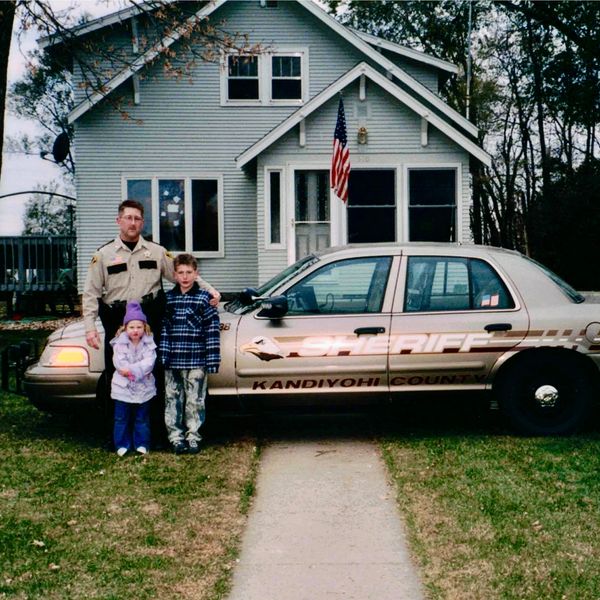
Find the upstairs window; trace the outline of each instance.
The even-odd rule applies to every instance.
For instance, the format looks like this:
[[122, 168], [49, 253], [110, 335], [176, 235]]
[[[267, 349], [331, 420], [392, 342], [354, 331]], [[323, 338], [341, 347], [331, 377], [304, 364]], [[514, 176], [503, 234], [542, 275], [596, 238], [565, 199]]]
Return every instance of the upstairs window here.
[[232, 104], [257, 105], [273, 104], [296, 105], [300, 104], [306, 100], [308, 87], [307, 76], [307, 64], [308, 49], [286, 51], [279, 49], [272, 52], [255, 55], [228, 55], [222, 72], [221, 87], [221, 101], [222, 105]]
[[258, 100], [260, 91], [258, 69], [258, 56], [239, 56], [228, 56], [228, 98], [231, 100]]
[[278, 55], [271, 58], [272, 68], [271, 91], [271, 98], [274, 100], [282, 100], [287, 99], [302, 100], [302, 85], [301, 56], [297, 55]]

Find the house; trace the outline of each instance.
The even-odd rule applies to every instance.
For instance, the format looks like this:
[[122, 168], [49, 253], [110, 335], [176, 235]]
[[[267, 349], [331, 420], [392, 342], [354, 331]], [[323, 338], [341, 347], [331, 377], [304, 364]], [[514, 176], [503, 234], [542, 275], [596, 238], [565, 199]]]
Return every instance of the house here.
[[[218, 0], [198, 5], [198, 14], [225, 25], [228, 30], [248, 33], [250, 41], [263, 44], [265, 51], [241, 60], [223, 53], [220, 61], [197, 63], [189, 80], [177, 82], [166, 75], [152, 47], [107, 82], [104, 94], [86, 94], [77, 88], [77, 104], [69, 117], [75, 128], [78, 209], [77, 222], [80, 286], [93, 252], [115, 234], [115, 207], [125, 197], [143, 201], [147, 212], [145, 233], [174, 252], [191, 251], [199, 258], [202, 276], [224, 292], [262, 283], [299, 258], [312, 251], [337, 244], [410, 240], [471, 241], [469, 160], [475, 159], [489, 165], [490, 157], [476, 144], [477, 128], [439, 99], [439, 86], [458, 71], [453, 64], [345, 27], [312, 1]], [[340, 96], [344, 101], [352, 171], [347, 205], [329, 191], [329, 175], [333, 137]], [[80, 36], [106, 36], [119, 44], [136, 46], [136, 6], [78, 27], [73, 33]], [[130, 120], [123, 120], [106, 99], [119, 92], [130, 99]], [[162, 43], [181, 44], [177, 31]], [[53, 45], [48, 38], [41, 45]]]

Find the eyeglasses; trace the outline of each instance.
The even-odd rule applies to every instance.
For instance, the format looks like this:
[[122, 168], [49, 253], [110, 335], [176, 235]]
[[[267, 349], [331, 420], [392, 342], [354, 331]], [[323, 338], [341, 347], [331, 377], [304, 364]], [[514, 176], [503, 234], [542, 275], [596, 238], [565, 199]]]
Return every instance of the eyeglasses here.
[[128, 215], [124, 215], [126, 216], [121, 216], [120, 219], [121, 219], [128, 222], [142, 222], [143, 218], [138, 216]]

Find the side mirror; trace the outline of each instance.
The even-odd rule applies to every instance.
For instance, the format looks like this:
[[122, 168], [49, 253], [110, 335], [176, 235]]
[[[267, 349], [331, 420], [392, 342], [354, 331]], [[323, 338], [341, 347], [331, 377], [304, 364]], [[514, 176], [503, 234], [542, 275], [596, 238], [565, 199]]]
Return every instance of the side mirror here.
[[254, 303], [254, 302], [259, 295], [257, 289], [248, 287], [243, 289], [239, 294], [239, 300], [244, 306], [248, 306]]
[[271, 319], [281, 319], [288, 313], [288, 302], [286, 296], [273, 296], [273, 297], [263, 300], [261, 304], [261, 309], [257, 314], [258, 317], [265, 317]]

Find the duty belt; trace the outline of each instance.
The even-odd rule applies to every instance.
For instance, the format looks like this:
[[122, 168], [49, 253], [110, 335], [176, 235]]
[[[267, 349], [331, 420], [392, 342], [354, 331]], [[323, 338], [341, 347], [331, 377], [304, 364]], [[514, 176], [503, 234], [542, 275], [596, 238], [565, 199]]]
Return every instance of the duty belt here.
[[[126, 307], [128, 301], [124, 300], [117, 300], [105, 305], [109, 307], [109, 308], [114, 309], [121, 309]], [[155, 298], [154, 294], [150, 293], [145, 295], [141, 298], [140, 304], [144, 304], [151, 301]]]

